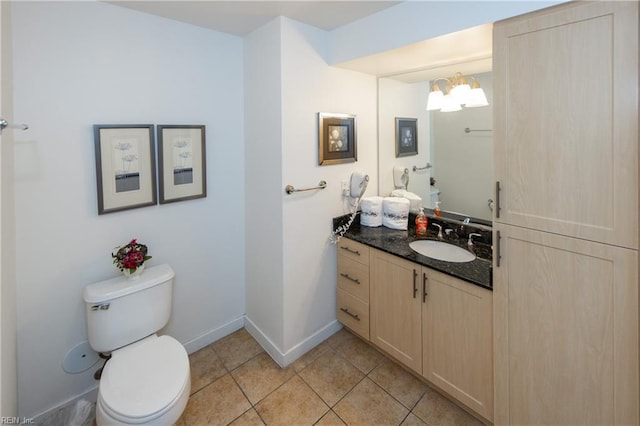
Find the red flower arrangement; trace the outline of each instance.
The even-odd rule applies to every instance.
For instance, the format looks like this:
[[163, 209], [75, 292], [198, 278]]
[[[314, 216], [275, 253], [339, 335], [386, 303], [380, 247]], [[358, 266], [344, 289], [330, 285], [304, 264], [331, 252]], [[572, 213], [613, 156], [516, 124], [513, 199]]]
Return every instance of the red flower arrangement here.
[[133, 273], [144, 264], [144, 262], [152, 258], [152, 256], [147, 255], [148, 249], [146, 245], [138, 243], [136, 239], [132, 239], [128, 244], [117, 248], [118, 249], [116, 253], [112, 253], [113, 263], [122, 271], [128, 269], [130, 273]]

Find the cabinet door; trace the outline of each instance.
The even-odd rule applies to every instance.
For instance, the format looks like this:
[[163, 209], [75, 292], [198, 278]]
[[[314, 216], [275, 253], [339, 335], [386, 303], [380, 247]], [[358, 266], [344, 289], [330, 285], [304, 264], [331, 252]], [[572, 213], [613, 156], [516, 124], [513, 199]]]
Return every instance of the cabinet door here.
[[371, 254], [370, 297], [370, 340], [377, 346], [418, 373], [422, 373], [421, 316], [421, 267], [410, 262], [377, 250], [372, 250]]
[[423, 349], [424, 359], [423, 374], [425, 378], [491, 422], [493, 418], [493, 318], [492, 292], [438, 272], [424, 268], [427, 274], [426, 301], [423, 305]]
[[494, 83], [494, 139], [495, 177], [500, 183], [500, 211], [496, 213], [495, 221], [631, 248], [638, 248], [638, 1], [574, 2], [498, 23], [494, 27], [493, 69]]
[[494, 268], [495, 424], [637, 425], [640, 421], [638, 403], [639, 399], [638, 278], [637, 251], [505, 225], [495, 224], [494, 229], [500, 233], [501, 265]]

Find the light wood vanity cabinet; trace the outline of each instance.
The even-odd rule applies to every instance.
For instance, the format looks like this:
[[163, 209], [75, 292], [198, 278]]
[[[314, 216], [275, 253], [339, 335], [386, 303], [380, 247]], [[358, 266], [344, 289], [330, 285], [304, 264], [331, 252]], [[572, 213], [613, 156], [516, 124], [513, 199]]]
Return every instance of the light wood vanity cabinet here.
[[420, 374], [422, 373], [422, 328], [421, 315], [422, 309], [422, 267], [411, 262], [378, 250], [372, 249], [371, 256], [371, 342], [413, 370]]
[[[382, 251], [370, 248], [370, 302], [369, 306], [370, 324], [370, 342], [488, 420], [493, 420], [492, 292], [488, 290], [430, 269]], [[347, 327], [353, 329], [353, 321], [347, 318], [345, 322], [340, 319]], [[340, 296], [341, 270], [339, 266], [339, 300]]]
[[638, 265], [638, 1], [618, 2], [573, 2], [494, 24], [494, 135], [495, 175], [501, 186], [494, 221], [494, 259], [494, 286], [495, 424], [598, 424], [617, 425], [640, 424], [640, 383]]
[[337, 302], [337, 318], [340, 322], [365, 339], [369, 340], [369, 264], [370, 248], [363, 244], [344, 238], [337, 244], [338, 251], [337, 263], [338, 267]]
[[452, 396], [488, 420], [493, 422], [493, 296], [491, 291], [424, 267], [426, 295], [422, 307], [423, 376], [432, 383]]

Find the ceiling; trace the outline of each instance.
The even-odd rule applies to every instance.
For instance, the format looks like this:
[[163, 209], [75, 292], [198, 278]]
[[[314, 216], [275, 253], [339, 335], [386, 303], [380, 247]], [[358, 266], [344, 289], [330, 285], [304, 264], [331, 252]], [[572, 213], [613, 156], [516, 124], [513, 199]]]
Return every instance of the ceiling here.
[[108, 3], [171, 19], [218, 31], [241, 36], [245, 36], [278, 16], [284, 16], [324, 30], [332, 30], [398, 4], [401, 1], [365, 0], [352, 0], [334, 1], [330, 0], [274, 1], [246, 1], [242, 0], [228, 1], [206, 0], [192, 1], [168, 0], [107, 0]]
[[490, 71], [492, 66], [492, 32], [493, 24], [489, 23], [422, 41], [387, 51], [342, 63], [337, 66], [382, 77], [389, 77], [409, 83], [426, 81], [441, 77], [449, 77], [458, 72], [466, 75]]
[[[325, 30], [329, 31], [371, 15], [398, 4], [403, 1], [369, 0], [287, 0], [282, 1], [252, 0], [102, 0], [108, 3], [218, 31], [243, 37], [277, 17], [282, 16]], [[439, 77], [452, 75], [456, 72], [467, 74], [489, 71], [491, 67], [492, 39], [492, 24], [484, 25], [453, 33], [339, 64], [340, 67], [383, 77], [392, 77], [409, 83], [429, 80]]]

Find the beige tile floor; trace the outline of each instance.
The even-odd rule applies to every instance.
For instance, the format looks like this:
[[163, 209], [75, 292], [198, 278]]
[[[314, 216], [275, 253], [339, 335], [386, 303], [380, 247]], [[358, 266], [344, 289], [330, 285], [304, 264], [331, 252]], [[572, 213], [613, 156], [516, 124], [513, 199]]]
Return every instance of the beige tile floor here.
[[190, 355], [192, 382], [192, 393], [187, 406], [176, 426], [225, 425], [471, 425], [482, 425], [480, 422], [345, 329], [341, 330], [286, 368], [280, 368], [245, 330], [242, 329]]

